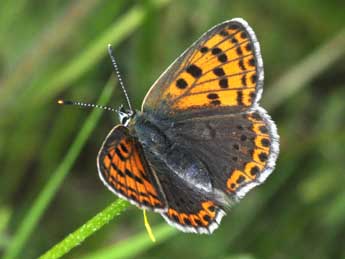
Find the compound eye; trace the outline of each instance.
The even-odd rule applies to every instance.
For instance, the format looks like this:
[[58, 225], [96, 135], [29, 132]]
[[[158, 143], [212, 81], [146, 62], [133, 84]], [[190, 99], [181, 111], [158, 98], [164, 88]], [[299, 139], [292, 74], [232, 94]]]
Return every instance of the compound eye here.
[[126, 115], [125, 117], [123, 117], [121, 122], [123, 125], [127, 125], [125, 124], [127, 123], [129, 119]]

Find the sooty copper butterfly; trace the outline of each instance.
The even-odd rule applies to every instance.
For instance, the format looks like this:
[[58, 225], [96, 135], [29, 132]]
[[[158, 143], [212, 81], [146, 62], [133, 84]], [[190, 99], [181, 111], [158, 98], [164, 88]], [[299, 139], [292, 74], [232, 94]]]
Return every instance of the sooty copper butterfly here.
[[259, 44], [251, 27], [242, 19], [236, 18], [217, 25], [208, 31], [179, 57], [160, 77], [153, 85], [143, 101], [141, 111], [133, 111], [129, 103], [129, 109], [120, 108], [118, 111], [121, 123], [113, 128], [104, 141], [97, 158], [98, 172], [104, 184], [114, 193], [139, 207], [160, 213], [168, 223], [185, 232], [204, 233], [211, 233], [218, 227], [227, 208], [241, 199], [250, 189], [264, 182], [274, 168], [279, 150], [279, 139], [275, 125], [265, 110], [258, 105], [263, 89], [264, 72]]

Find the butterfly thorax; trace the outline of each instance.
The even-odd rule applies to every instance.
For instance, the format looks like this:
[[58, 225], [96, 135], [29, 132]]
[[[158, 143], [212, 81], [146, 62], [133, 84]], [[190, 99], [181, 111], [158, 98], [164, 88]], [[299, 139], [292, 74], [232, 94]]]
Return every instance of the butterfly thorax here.
[[152, 164], [157, 174], [164, 173], [170, 173], [172, 172], [182, 178], [187, 183], [204, 191], [211, 192], [213, 190], [207, 167], [193, 154], [186, 149], [182, 143], [178, 143], [174, 141], [173, 137], [166, 134], [168, 132], [174, 127], [174, 123], [167, 120], [153, 120], [149, 114], [140, 112], [136, 112], [128, 125], [131, 135], [135, 136], [142, 145], [145, 155]]

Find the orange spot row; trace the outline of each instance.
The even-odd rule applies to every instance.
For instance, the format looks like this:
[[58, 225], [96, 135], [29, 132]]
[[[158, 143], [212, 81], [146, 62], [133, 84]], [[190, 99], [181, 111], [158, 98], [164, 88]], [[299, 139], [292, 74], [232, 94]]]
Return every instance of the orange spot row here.
[[234, 192], [241, 186], [244, 184], [249, 182], [253, 180], [247, 175], [243, 172], [239, 170], [235, 170], [233, 171], [232, 171], [228, 180], [227, 181], [227, 187], [229, 191]]
[[[203, 209], [199, 210], [196, 214], [192, 214], [180, 213], [175, 210], [171, 208], [170, 207], [167, 213], [169, 217], [176, 220], [177, 218], [181, 225], [191, 225], [195, 227], [201, 226], [207, 227], [210, 223], [215, 217], [216, 215], [214, 202], [208, 201], [207, 202], [203, 202], [201, 205]], [[209, 209], [213, 206], [214, 210]], [[205, 220], [206, 217], [210, 218], [208, 219], [210, 220]]]
[[244, 168], [244, 172], [249, 178], [253, 180], [257, 178], [257, 176], [264, 168], [264, 166], [263, 165], [252, 161], [247, 163], [246, 164]]
[[269, 151], [270, 143], [271, 143], [268, 135], [266, 136], [257, 136], [255, 139], [255, 143], [256, 147], [258, 147], [268, 152]]
[[253, 123], [253, 125], [252, 129], [256, 134], [256, 135], [269, 137], [268, 132], [268, 130], [264, 122], [263, 121], [259, 122], [257, 121]]
[[269, 150], [265, 150], [257, 148], [258, 149], [254, 149], [253, 160], [258, 163], [264, 166], [266, 165], [269, 154]]
[[[215, 92], [218, 96], [217, 100], [219, 100], [219, 106], [225, 107], [230, 105], [230, 107], [235, 106], [241, 105], [250, 106], [252, 103], [252, 99], [251, 95], [256, 90], [252, 89], [245, 89], [241, 90], [224, 90]], [[180, 110], [184, 110], [193, 107], [210, 106], [211, 101], [208, 97], [209, 92], [205, 93], [198, 93], [191, 95], [185, 96], [187, 97], [182, 98], [174, 104], [174, 108]], [[239, 101], [239, 94], [243, 95], [242, 96]], [[238, 92], [241, 91], [241, 93]], [[241, 103], [238, 102], [241, 101]]]

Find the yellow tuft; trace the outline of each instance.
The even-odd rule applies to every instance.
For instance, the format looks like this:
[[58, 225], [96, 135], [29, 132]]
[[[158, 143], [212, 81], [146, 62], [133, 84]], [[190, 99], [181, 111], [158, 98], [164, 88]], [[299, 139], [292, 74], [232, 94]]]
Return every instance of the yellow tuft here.
[[60, 99], [60, 100], [57, 101], [57, 103], [61, 105], [64, 104], [64, 101]]
[[152, 242], [155, 242], [156, 240], [153, 233], [147, 218], [146, 212], [145, 208], [143, 211], [144, 219], [144, 223], [149, 236]]

